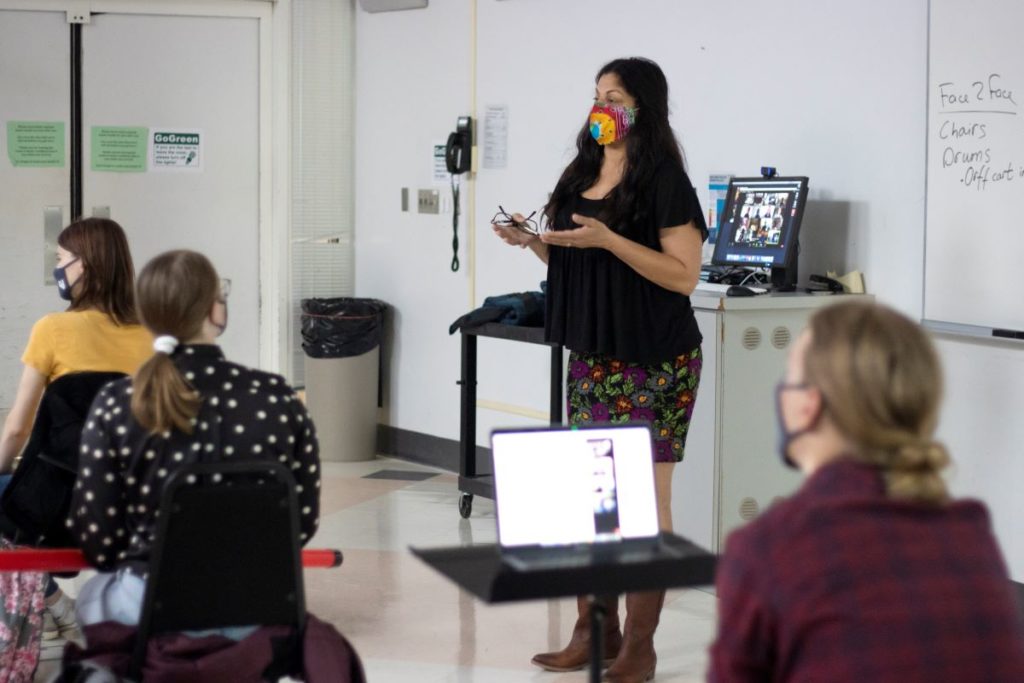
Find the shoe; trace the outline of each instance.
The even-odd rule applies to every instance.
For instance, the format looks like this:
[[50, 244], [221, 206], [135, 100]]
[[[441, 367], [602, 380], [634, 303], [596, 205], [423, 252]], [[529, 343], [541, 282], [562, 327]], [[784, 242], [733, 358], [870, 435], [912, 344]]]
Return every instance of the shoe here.
[[42, 640], [53, 640], [57, 638], [62, 638], [73, 640], [80, 635], [75, 615], [75, 601], [63, 594], [55, 604], [45, 608], [43, 614], [43, 621]]
[[[577, 596], [578, 618], [574, 626], [568, 646], [559, 651], [537, 654], [531, 660], [533, 664], [548, 671], [565, 672], [580, 670], [588, 666], [590, 661], [591, 630], [590, 621], [590, 602], [588, 596]], [[604, 639], [603, 644], [604, 666], [609, 665], [617, 656], [623, 640], [619, 629], [618, 608], [618, 596], [607, 607], [604, 623]]]
[[657, 660], [653, 645], [653, 637], [659, 621], [665, 595], [665, 591], [650, 591], [652, 592], [630, 593], [626, 595], [626, 608], [627, 612], [622, 637], [622, 646], [616, 659], [606, 671], [602, 680], [612, 683], [644, 683], [654, 678]]

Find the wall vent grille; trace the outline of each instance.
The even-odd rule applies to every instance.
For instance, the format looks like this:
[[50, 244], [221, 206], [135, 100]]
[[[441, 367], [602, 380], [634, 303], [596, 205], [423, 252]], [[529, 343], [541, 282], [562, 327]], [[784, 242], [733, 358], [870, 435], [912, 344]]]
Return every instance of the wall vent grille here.
[[744, 330], [742, 338], [742, 344], [745, 349], [750, 350], [754, 350], [758, 348], [762, 341], [762, 335], [760, 330], [755, 327], [749, 327]]

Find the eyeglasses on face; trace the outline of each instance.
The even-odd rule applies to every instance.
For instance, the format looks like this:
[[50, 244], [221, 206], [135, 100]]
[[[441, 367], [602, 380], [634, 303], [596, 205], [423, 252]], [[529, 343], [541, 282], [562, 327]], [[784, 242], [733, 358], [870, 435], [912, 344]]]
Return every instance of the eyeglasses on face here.
[[521, 221], [517, 221], [499, 205], [499, 210], [492, 218], [490, 223], [505, 227], [513, 227], [527, 234], [537, 236], [541, 231], [541, 227], [538, 221], [534, 217], [538, 211], [531, 212], [531, 214]]
[[222, 303], [226, 301], [231, 291], [231, 279], [222, 278], [220, 281], [220, 294], [219, 298]]

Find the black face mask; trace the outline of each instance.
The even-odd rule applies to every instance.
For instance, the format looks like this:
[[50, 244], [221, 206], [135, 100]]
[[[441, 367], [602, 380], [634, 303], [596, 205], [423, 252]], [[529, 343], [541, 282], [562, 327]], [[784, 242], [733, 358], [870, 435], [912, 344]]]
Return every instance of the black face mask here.
[[79, 260], [77, 257], [63, 266], [58, 266], [54, 268], [53, 275], [58, 289], [58, 293], [61, 299], [67, 301], [72, 301], [72, 289], [77, 280], [73, 283], [69, 282], [67, 276], [66, 269]]
[[790, 445], [799, 437], [812, 431], [819, 419], [820, 413], [805, 427], [791, 432], [787, 431], [782, 414], [781, 396], [782, 392], [788, 389], [809, 389], [808, 385], [800, 383], [788, 384], [780, 381], [775, 387], [775, 398], [777, 426], [777, 453], [784, 464], [791, 469], [799, 469], [798, 465], [791, 457], [789, 453]]

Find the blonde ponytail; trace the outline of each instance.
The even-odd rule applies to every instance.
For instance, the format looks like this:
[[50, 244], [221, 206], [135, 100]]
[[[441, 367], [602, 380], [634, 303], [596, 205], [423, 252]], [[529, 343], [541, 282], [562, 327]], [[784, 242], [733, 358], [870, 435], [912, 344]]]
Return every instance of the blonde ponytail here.
[[947, 502], [949, 498], [947, 487], [940, 473], [949, 464], [950, 458], [944, 445], [933, 441], [920, 441], [906, 444], [891, 454], [881, 466], [889, 495], [893, 498], [938, 505]]
[[185, 250], [165, 252], [151, 260], [138, 275], [136, 297], [138, 310], [143, 323], [156, 337], [154, 344], [156, 352], [137, 372], [133, 380], [131, 411], [137, 422], [151, 433], [162, 433], [174, 429], [191, 435], [203, 399], [195, 388], [186, 381], [169, 355], [181, 340], [190, 340], [198, 336], [219, 292], [219, 278], [211, 263], [201, 253]]
[[132, 414], [138, 423], [150, 433], [160, 433], [176, 429], [189, 435], [193, 432], [195, 419], [203, 402], [197, 391], [188, 384], [168, 355], [157, 352], [137, 372], [134, 378], [131, 405]]

